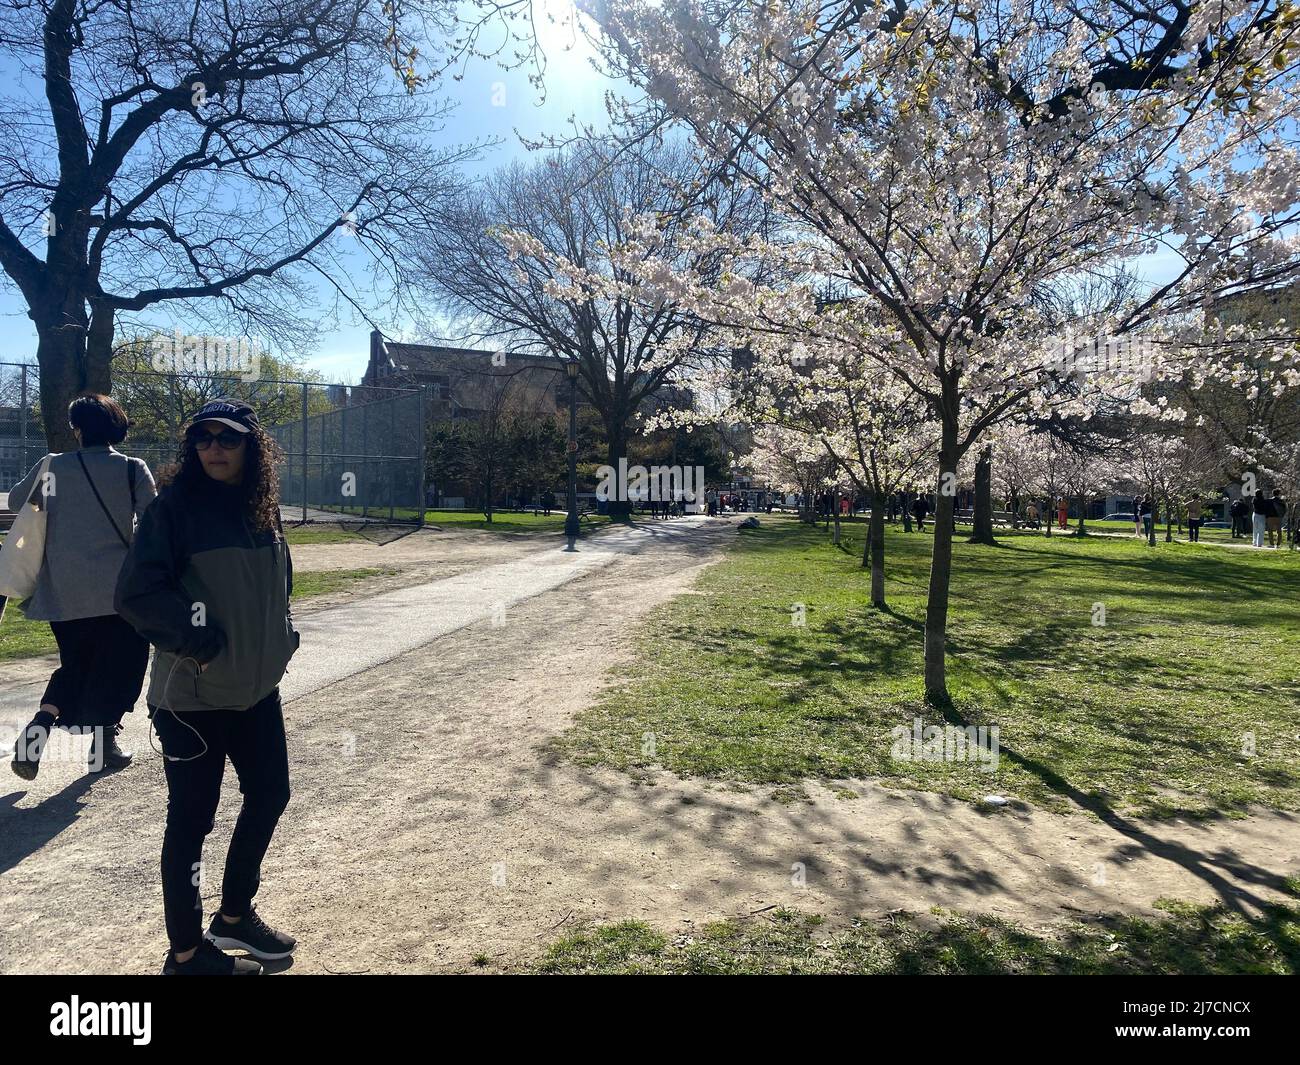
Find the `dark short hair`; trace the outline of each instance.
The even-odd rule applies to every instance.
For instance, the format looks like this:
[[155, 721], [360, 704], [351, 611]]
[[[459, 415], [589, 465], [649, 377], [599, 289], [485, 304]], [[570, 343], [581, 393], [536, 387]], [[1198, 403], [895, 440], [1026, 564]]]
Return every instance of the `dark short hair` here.
[[105, 395], [87, 392], [78, 396], [69, 404], [68, 417], [70, 425], [81, 432], [82, 446], [114, 445], [125, 439], [130, 422], [123, 408], [113, 399]]

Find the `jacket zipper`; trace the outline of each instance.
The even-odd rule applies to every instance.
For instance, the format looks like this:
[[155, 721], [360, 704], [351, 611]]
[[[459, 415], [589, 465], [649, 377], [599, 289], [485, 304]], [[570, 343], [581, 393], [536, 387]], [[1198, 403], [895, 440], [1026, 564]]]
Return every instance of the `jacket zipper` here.
[[[257, 663], [255, 673], [254, 696], [260, 691], [260, 685], [265, 649], [265, 638], [259, 644]], [[248, 524], [246, 515], [241, 513], [241, 522], [255, 557], [258, 550], [251, 529]]]

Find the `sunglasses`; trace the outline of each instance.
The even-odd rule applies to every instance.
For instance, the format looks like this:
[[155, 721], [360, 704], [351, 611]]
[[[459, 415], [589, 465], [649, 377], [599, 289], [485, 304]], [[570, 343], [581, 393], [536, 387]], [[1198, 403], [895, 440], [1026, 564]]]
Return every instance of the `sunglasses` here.
[[215, 441], [223, 450], [230, 451], [237, 449], [244, 441], [245, 435], [228, 428], [214, 434], [202, 431], [196, 431], [189, 434], [190, 439], [197, 451], [206, 451]]

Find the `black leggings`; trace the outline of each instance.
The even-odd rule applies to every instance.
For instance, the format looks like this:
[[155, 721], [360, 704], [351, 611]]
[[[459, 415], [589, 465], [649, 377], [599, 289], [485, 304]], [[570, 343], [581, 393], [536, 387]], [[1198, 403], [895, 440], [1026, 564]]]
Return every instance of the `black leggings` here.
[[244, 799], [227, 853], [222, 888], [222, 913], [235, 918], [247, 915], [259, 885], [261, 863], [290, 796], [286, 741], [278, 688], [246, 711], [217, 710], [178, 712], [149, 708], [164, 754], [169, 796], [161, 862], [166, 926], [172, 950], [178, 953], [197, 947], [202, 937], [203, 905], [199, 872], [204, 838], [213, 829], [227, 755], [236, 772]]

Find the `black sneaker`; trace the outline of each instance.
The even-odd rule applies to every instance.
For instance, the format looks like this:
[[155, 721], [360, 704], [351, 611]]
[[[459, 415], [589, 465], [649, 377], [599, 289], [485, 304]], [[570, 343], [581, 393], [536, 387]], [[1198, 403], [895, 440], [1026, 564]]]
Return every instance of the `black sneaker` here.
[[93, 773], [108, 770], [120, 770], [130, 765], [133, 758], [132, 753], [124, 750], [119, 746], [117, 738], [122, 728], [120, 723], [114, 726], [106, 726], [94, 729], [88, 755], [88, 769]]
[[238, 958], [227, 955], [205, 939], [201, 941], [193, 956], [185, 963], [176, 962], [173, 952], [169, 950], [162, 969], [162, 975], [261, 975], [264, 969], [259, 962], [248, 958]]
[[43, 710], [38, 712], [17, 737], [11, 766], [16, 775], [26, 781], [34, 780], [38, 774], [41, 755], [56, 720], [52, 714]]
[[206, 940], [222, 950], [241, 949], [264, 961], [280, 960], [290, 956], [297, 945], [295, 939], [268, 926], [254, 910], [250, 909], [249, 913], [236, 923], [227, 923], [219, 912], [215, 914], [205, 935]]

